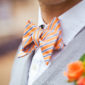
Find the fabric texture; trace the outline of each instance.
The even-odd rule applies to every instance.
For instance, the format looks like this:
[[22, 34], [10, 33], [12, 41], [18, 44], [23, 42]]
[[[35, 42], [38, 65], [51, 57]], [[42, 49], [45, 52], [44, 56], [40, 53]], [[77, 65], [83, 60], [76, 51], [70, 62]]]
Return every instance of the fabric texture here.
[[36, 48], [40, 47], [43, 55], [43, 57], [45, 61], [46, 65], [48, 65], [50, 61], [52, 56], [53, 50], [59, 50], [63, 48], [64, 46], [62, 39], [62, 30], [59, 19], [55, 17], [56, 18], [52, 18], [54, 19], [46, 26], [46, 29], [42, 29], [39, 27], [33, 24], [29, 21], [27, 22], [26, 29], [25, 29], [23, 38], [22, 43], [22, 47], [21, 52], [18, 57], [23, 57], [29, 53], [32, 53]]

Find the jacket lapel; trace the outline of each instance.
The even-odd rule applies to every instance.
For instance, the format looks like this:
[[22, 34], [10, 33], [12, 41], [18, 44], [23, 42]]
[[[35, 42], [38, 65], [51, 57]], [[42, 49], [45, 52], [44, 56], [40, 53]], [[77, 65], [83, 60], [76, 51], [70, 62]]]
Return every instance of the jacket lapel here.
[[[82, 31], [63, 49], [65, 50], [63, 50], [57, 55], [55, 55], [56, 57], [55, 61], [54, 61], [50, 67], [43, 73], [39, 79], [36, 80], [38, 81], [35, 81], [33, 85], [57, 85], [55, 84], [60, 85], [67, 85], [69, 84], [65, 81], [67, 80], [63, 73], [67, 67], [66, 67], [69, 62], [70, 64], [70, 62], [78, 60], [80, 57], [81, 56], [85, 53], [85, 26]], [[72, 83], [71, 85], [73, 85]]]

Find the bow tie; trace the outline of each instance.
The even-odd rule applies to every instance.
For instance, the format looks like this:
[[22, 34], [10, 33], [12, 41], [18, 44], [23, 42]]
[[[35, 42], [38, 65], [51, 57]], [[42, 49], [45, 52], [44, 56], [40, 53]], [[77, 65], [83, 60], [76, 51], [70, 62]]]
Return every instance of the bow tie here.
[[27, 54], [29, 54], [36, 50], [36, 48], [40, 47], [42, 52], [43, 57], [45, 61], [46, 65], [48, 65], [52, 56], [53, 50], [59, 50], [63, 48], [64, 46], [62, 39], [62, 31], [59, 19], [55, 17], [56, 18], [52, 18], [54, 19], [47, 25], [46, 25], [45, 29], [41, 29], [41, 27], [39, 27], [33, 24], [29, 21], [27, 22], [25, 32], [24, 30], [24, 35], [22, 41], [22, 51], [21, 49], [22, 53], [17, 57], [23, 57]]

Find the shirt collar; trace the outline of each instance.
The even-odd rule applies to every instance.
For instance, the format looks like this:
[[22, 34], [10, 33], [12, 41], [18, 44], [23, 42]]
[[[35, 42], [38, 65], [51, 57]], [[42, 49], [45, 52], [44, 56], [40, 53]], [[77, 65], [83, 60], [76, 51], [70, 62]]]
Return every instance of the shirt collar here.
[[38, 19], [38, 26], [40, 26], [42, 24], [46, 25], [43, 20], [42, 17], [40, 7], [39, 8]]
[[[61, 25], [63, 29], [63, 40], [66, 45], [72, 40], [75, 36], [85, 25], [85, 10], [84, 12], [85, 8], [85, 0], [82, 0], [82, 1], [72, 8], [60, 16], [59, 15], [60, 22], [61, 20]], [[39, 7], [39, 12], [38, 25], [45, 24], [43, 20], [41, 15], [41, 11]]]

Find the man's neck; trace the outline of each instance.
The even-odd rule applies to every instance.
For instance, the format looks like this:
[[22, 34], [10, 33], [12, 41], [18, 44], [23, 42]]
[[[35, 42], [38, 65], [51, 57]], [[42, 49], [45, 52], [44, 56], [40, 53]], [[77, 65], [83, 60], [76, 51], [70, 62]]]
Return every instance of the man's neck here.
[[75, 5], [79, 3], [81, 0], [68, 0], [64, 2], [59, 4], [53, 5], [47, 5], [41, 2], [40, 1], [40, 5], [43, 21], [44, 19], [45, 23], [49, 23], [53, 18], [54, 17], [58, 17], [65, 12], [71, 8]]

